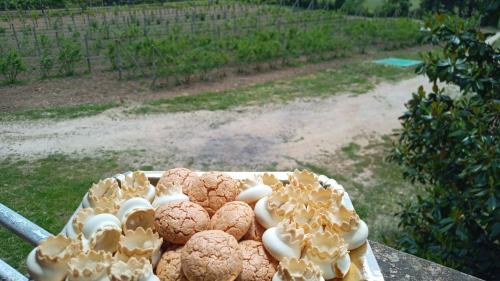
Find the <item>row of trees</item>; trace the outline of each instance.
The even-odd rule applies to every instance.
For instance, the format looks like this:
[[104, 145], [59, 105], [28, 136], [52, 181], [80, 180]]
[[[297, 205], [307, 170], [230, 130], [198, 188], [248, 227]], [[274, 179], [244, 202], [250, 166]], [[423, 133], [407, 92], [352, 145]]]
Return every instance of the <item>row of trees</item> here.
[[3, 0], [3, 4], [1, 1], [0, 10], [12, 10], [21, 9], [25, 10], [36, 9], [52, 9], [72, 7], [79, 7], [83, 8], [92, 7], [105, 6], [122, 5], [137, 4], [160, 3], [170, 2], [166, 0]]
[[365, 4], [366, 0], [270, 0], [267, 2], [278, 3], [282, 3], [307, 8], [322, 8], [338, 10], [348, 14], [371, 16], [376, 16], [405, 17], [411, 15], [421, 17], [430, 13], [443, 13], [454, 14], [463, 17], [481, 16], [482, 24], [486, 25], [497, 26], [499, 22], [500, 14], [500, 2], [495, 0], [422, 0], [418, 6], [412, 6], [412, 1], [408, 0], [382, 0], [380, 4], [373, 9], [368, 9]]
[[[500, 17], [500, 2], [495, 0], [422, 0], [418, 7], [413, 7], [411, 0], [382, 0], [380, 4], [373, 10], [366, 8], [365, 4], [366, 0], [263, 0], [268, 3], [318, 9], [332, 9], [341, 11], [350, 14], [370, 16], [407, 16], [412, 15], [420, 17], [429, 13], [446, 13], [455, 14], [462, 17], [480, 16], [482, 25], [498, 26]], [[3, 5], [0, 5], [0, 10], [15, 10], [48, 9], [75, 7], [86, 8], [91, 7], [124, 5], [150, 3], [165, 3], [170, 1], [162, 0], [3, 0]], [[245, 0], [241, 2], [262, 3], [262, 0]], [[214, 3], [220, 2], [215, 0]]]
[[[349, 55], [355, 52], [364, 52], [368, 47], [375, 48], [395, 49], [419, 44], [418, 25], [415, 21], [404, 19], [374, 19], [370, 20], [352, 19], [344, 22], [341, 33], [331, 22], [316, 22], [305, 29], [303, 25], [265, 26], [243, 33], [230, 33], [222, 35], [207, 33], [191, 34], [180, 28], [175, 28], [166, 35], [161, 37], [145, 35], [140, 28], [131, 27], [116, 34], [113, 39], [103, 42], [103, 58], [119, 76], [138, 77], [150, 76], [155, 80], [162, 77], [174, 77], [180, 81], [189, 82], [194, 75], [206, 76], [210, 71], [224, 66], [237, 66], [240, 71], [252, 72], [252, 65], [258, 67], [272, 61], [287, 64], [296, 58], [305, 56], [311, 59], [318, 60]], [[56, 41], [50, 41], [46, 35], [38, 35], [37, 55], [35, 60], [25, 61], [13, 47], [8, 51], [3, 64], [12, 66], [4, 74], [7, 82], [14, 82], [18, 74], [27, 68], [15, 66], [27, 65], [36, 70], [41, 78], [53, 75], [72, 75], [79, 71], [91, 70], [90, 65], [79, 63], [88, 58], [85, 46], [81, 44], [79, 32], [75, 32], [65, 36], [60, 35]], [[93, 60], [93, 67], [98, 64]]]

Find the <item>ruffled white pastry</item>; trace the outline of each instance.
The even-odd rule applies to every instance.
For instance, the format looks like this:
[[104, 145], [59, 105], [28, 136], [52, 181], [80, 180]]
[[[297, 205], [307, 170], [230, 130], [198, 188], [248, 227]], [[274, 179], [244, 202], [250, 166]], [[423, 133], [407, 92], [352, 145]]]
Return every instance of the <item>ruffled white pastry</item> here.
[[272, 281], [323, 281], [325, 280], [322, 276], [320, 269], [313, 263], [303, 259], [291, 258], [285, 257], [279, 264], [276, 272], [273, 277]]
[[140, 171], [135, 171], [135, 172], [127, 174], [124, 179], [121, 183], [122, 191], [123, 195], [122, 196], [125, 200], [130, 198], [137, 197], [141, 197], [146, 199], [151, 203], [154, 199], [156, 191], [154, 186], [150, 184], [150, 182], [144, 172]]
[[110, 272], [111, 280], [116, 281], [159, 281], [159, 278], [153, 274], [153, 269], [151, 264], [148, 259], [144, 258], [136, 259], [138, 258], [131, 258], [127, 261], [118, 261], [112, 264]]
[[273, 188], [257, 180], [252, 180], [248, 179], [243, 182], [241, 191], [236, 198], [236, 200], [245, 202], [246, 203], [251, 204], [256, 202], [262, 198], [269, 195], [273, 193]]
[[97, 251], [101, 250], [113, 253], [117, 251], [119, 239], [121, 234], [121, 224], [117, 217], [111, 214], [103, 213], [105, 214], [98, 214], [89, 218], [86, 220], [82, 230], [85, 240], [88, 245], [89, 249]]
[[27, 267], [31, 280], [42, 281], [63, 280], [67, 273], [67, 264], [70, 259], [82, 251], [82, 245], [80, 241], [68, 238], [60, 234], [57, 236], [51, 236], [40, 242], [39, 246], [33, 249], [27, 257]]
[[348, 245], [348, 249], [351, 250], [355, 249], [363, 245], [367, 240], [367, 238], [369, 234], [368, 226], [367, 225], [363, 220], [359, 220], [359, 223], [357, 228], [352, 230], [348, 232], [344, 232], [341, 234], [344, 240], [347, 244]]
[[162, 185], [157, 187], [156, 192], [156, 196], [152, 204], [155, 209], [159, 207], [161, 205], [167, 202], [179, 200], [184, 201], [189, 201], [189, 197], [182, 192], [182, 187], [179, 185], [173, 185], [170, 183], [165, 184], [167, 185]]
[[149, 201], [143, 198], [139, 197], [135, 197], [123, 202], [117, 214], [118, 219], [121, 221], [123, 230], [124, 232], [128, 230], [133, 230], [139, 227], [143, 227], [145, 229], [154, 227], [154, 219], [155, 211], [153, 207]]
[[310, 171], [304, 170], [302, 171], [296, 170], [291, 174], [289, 176], [289, 182], [291, 186], [299, 187], [303, 189], [312, 190], [319, 190], [317, 189], [323, 188], [322, 187], [317, 179], [316, 175]]
[[141, 227], [134, 230], [129, 230], [125, 232], [125, 234], [120, 237], [118, 252], [115, 256], [118, 260], [127, 261], [132, 257], [140, 258], [144, 257], [151, 261], [154, 267], [160, 259], [161, 255], [160, 249], [163, 240], [159, 237], [158, 233], [154, 233], [150, 227], [146, 231]]
[[307, 207], [301, 206], [296, 209], [290, 219], [294, 223], [299, 227], [303, 229], [306, 235], [310, 235], [318, 231], [323, 231], [323, 226], [326, 218], [322, 211], [312, 207]]
[[254, 208], [255, 215], [258, 222], [262, 226], [267, 229], [275, 226], [283, 219], [276, 214], [268, 209], [268, 201], [269, 197], [265, 197], [261, 198], [256, 204]]
[[300, 258], [301, 254], [302, 247], [304, 246], [305, 238], [305, 234], [303, 229], [297, 227], [297, 225], [288, 221], [282, 221], [275, 227], [270, 228], [265, 231], [262, 237], [262, 241], [265, 247], [272, 256], [277, 260], [281, 261], [285, 257], [291, 257]]
[[284, 186], [282, 181], [279, 180], [272, 174], [265, 173], [260, 176], [260, 178], [261, 182], [265, 185], [270, 186], [273, 190], [274, 191], [280, 190]]
[[327, 280], [334, 278], [343, 278], [348, 272], [350, 265], [350, 258], [345, 244], [342, 238], [337, 234], [326, 231], [327, 232], [319, 232], [311, 236], [307, 243], [304, 253], [304, 258], [317, 265], [321, 270], [323, 278]]
[[345, 241], [348, 245], [348, 249], [351, 250], [358, 248], [366, 242], [369, 232], [368, 227], [364, 221], [362, 221], [356, 213], [349, 197], [347, 193], [343, 191], [343, 195], [340, 204], [340, 206], [335, 214], [337, 218], [331, 221], [334, 223], [334, 228], [337, 228], [337, 231], [341, 234]]
[[344, 191], [343, 193], [342, 191], [342, 195], [341, 204], [348, 210], [354, 210], [354, 206], [353, 206], [348, 194]]
[[109, 281], [108, 272], [112, 262], [112, 257], [110, 253], [102, 251], [97, 252], [95, 251], [90, 251], [86, 253], [81, 253], [71, 259], [68, 264], [68, 274], [66, 278], [67, 281]]
[[109, 178], [102, 180], [97, 183], [92, 185], [87, 194], [86, 193], [82, 202], [82, 206], [85, 208], [90, 208], [88, 207], [94, 208], [97, 202], [103, 198], [111, 199], [114, 200], [118, 200], [121, 196], [121, 191], [119, 187], [118, 182], [113, 178]]
[[91, 208], [80, 208], [74, 216], [71, 221], [71, 223], [67, 224], [65, 228], [65, 235], [71, 238], [76, 238], [80, 233], [81, 235], [82, 231], [85, 221], [89, 218], [95, 215], [95, 210]]
[[303, 195], [308, 197], [308, 204], [314, 207], [319, 209], [323, 209], [327, 210], [332, 206], [338, 206], [342, 200], [343, 192], [332, 189], [326, 188], [320, 188]]

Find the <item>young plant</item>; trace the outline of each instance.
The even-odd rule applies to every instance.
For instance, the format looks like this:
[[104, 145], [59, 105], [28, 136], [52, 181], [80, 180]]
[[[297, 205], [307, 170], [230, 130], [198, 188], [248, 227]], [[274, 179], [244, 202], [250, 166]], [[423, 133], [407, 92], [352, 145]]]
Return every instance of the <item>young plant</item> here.
[[20, 55], [16, 49], [10, 49], [7, 53], [0, 56], [0, 72], [5, 79], [7, 83], [12, 84], [16, 82], [18, 76], [21, 72], [26, 71], [26, 67]]
[[46, 35], [41, 35], [40, 38], [40, 46], [41, 52], [39, 60], [41, 76], [44, 78], [48, 77], [54, 65], [54, 62], [52, 57], [51, 50], [52, 45], [49, 39]]
[[82, 59], [81, 48], [79, 42], [75, 42], [75, 40], [71, 38], [62, 38], [60, 41], [60, 45], [58, 57], [59, 66], [59, 70], [60, 74], [69, 76], [75, 74], [75, 69], [77, 65]]

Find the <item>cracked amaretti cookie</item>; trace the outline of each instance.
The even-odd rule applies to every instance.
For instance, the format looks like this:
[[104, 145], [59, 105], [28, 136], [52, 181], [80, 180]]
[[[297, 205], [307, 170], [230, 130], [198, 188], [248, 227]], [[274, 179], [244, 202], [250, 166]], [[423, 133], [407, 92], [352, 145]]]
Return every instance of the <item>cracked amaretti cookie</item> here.
[[218, 210], [212, 217], [210, 223], [210, 229], [217, 230], [221, 230], [229, 234], [230, 234], [238, 240], [240, 240], [248, 231], [254, 219], [254, 213], [251, 207], [247, 203], [240, 201], [234, 201], [227, 203]]
[[189, 190], [188, 195], [191, 201], [199, 204], [205, 208], [211, 216], [226, 203], [229, 202], [234, 201], [239, 192], [239, 187], [237, 182], [225, 173], [217, 172], [207, 172], [200, 177], [198, 181], [193, 182], [193, 183]]
[[181, 252], [182, 248], [178, 248], [177, 250], [173, 250], [164, 252], [156, 268], [156, 274], [160, 281], [189, 281], [184, 275], [181, 268]]
[[242, 264], [243, 268], [241, 273], [236, 280], [239, 281], [271, 281], [276, 271], [277, 263], [266, 251], [262, 243], [257, 241], [250, 240], [246, 240], [239, 243], [241, 254], [242, 252]]
[[157, 187], [166, 186], [169, 184], [180, 185], [182, 188], [183, 193], [188, 194], [190, 188], [195, 181], [199, 179], [196, 173], [186, 168], [174, 168], [164, 172], [158, 182]]
[[220, 230], [210, 230], [197, 233], [191, 237], [182, 250], [181, 255], [181, 266], [185, 276], [191, 281], [231, 281], [235, 280], [242, 270], [242, 255], [238, 243], [234, 237]]
[[206, 210], [199, 205], [195, 203], [187, 201], [171, 201], [161, 205], [155, 212], [155, 227], [160, 236], [166, 241], [176, 244], [185, 244], [191, 237], [194, 234], [201, 231], [207, 230], [209, 227], [210, 218]]
[[254, 218], [250, 227], [246, 234], [243, 237], [244, 240], [249, 240], [262, 241], [262, 236], [266, 229], [258, 223], [257, 219], [255, 217], [255, 212], [254, 214]]

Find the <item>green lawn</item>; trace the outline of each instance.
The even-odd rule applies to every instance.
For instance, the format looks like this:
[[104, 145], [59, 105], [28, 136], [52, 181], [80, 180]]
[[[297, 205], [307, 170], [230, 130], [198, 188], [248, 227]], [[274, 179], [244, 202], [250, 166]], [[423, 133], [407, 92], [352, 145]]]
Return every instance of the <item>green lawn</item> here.
[[413, 76], [414, 68], [400, 68], [375, 64], [368, 62], [357, 62], [348, 64], [343, 64], [335, 68], [329, 69], [298, 78], [275, 81], [241, 88], [232, 89], [221, 92], [210, 92], [187, 96], [179, 96], [166, 99], [160, 99], [146, 102], [140, 106], [128, 112], [137, 114], [161, 112], [172, 112], [202, 110], [223, 110], [239, 106], [259, 105], [273, 103], [281, 103], [300, 98], [304, 99], [328, 97], [340, 93], [348, 93], [360, 94], [365, 93], [372, 89], [379, 83], [383, 81], [396, 81]]
[[[402, 50], [395, 52], [380, 52], [364, 57], [354, 58], [345, 62], [339, 62], [338, 66], [309, 75], [275, 81], [232, 89], [221, 92], [203, 92], [198, 94], [146, 101], [140, 105], [133, 108], [120, 107], [122, 111], [133, 114], [172, 112], [200, 110], [223, 110], [239, 106], [258, 105], [274, 102], [284, 103], [295, 99], [322, 98], [346, 92], [357, 94], [362, 94], [372, 89], [379, 83], [385, 81], [394, 82], [414, 76], [414, 68], [400, 68], [370, 63], [371, 60], [392, 56], [413, 59], [419, 58], [419, 52], [408, 50]], [[119, 108], [118, 103], [92, 104], [87, 104], [49, 108], [38, 108], [30, 110], [14, 112], [0, 112], [0, 122], [7, 121], [49, 119], [66, 119], [90, 116], [99, 114], [111, 108]]]
[[386, 157], [392, 143], [388, 136], [381, 139], [371, 139], [368, 145], [362, 146], [355, 143], [351, 143], [343, 147], [338, 151], [333, 153], [325, 153], [323, 159], [314, 163], [304, 163], [299, 161], [298, 165], [320, 174], [324, 174], [337, 180], [347, 190], [360, 217], [366, 221], [370, 229], [369, 239], [384, 243], [390, 246], [396, 246], [395, 240], [398, 232], [398, 221], [394, 214], [400, 210], [400, 200], [413, 200], [419, 191], [416, 186], [403, 179], [401, 168], [395, 164], [386, 161]]
[[[39, 160], [29, 161], [11, 158], [0, 161], [0, 202], [15, 210], [52, 233], [58, 233], [80, 202], [85, 192], [90, 188], [91, 184], [103, 177], [108, 176], [134, 168], [141, 168], [124, 165], [115, 154], [107, 153], [98, 158], [83, 157], [60, 155], [53, 155]], [[30, 250], [32, 246], [0, 227], [0, 258], [20, 270], [25, 270], [24, 258]]]
[[[125, 165], [117, 153], [103, 153], [98, 157], [81, 157], [77, 155], [53, 155], [42, 159], [30, 161], [15, 159], [6, 159], [0, 162], [0, 201], [53, 233], [59, 232], [80, 202], [83, 195], [93, 182], [116, 173], [136, 169], [165, 169], [162, 167]], [[387, 137], [383, 139], [372, 139], [368, 145], [364, 146], [352, 143], [335, 152], [330, 152], [313, 164], [298, 161], [296, 166], [289, 169], [307, 168], [315, 172], [330, 176], [338, 180], [348, 191], [359, 214], [370, 226], [370, 239], [391, 244], [397, 229], [397, 221], [393, 214], [399, 210], [398, 199], [411, 200], [416, 192], [415, 187], [402, 180], [400, 169], [395, 165], [384, 160], [390, 141]], [[32, 247], [4, 229], [0, 229], [0, 258], [18, 269], [25, 271], [24, 259]], [[218, 167], [205, 167], [204, 169], [218, 169]]]
[[45, 108], [33, 109], [24, 111], [12, 112], [0, 112], [0, 121], [34, 120], [41, 119], [67, 119], [83, 117], [95, 115], [100, 113], [104, 111], [117, 106], [117, 104], [113, 103], [107, 103], [103, 104], [85, 104], [73, 106], [58, 107], [50, 108]]

